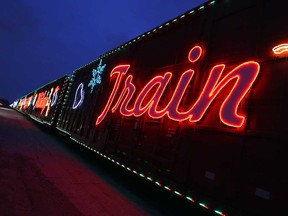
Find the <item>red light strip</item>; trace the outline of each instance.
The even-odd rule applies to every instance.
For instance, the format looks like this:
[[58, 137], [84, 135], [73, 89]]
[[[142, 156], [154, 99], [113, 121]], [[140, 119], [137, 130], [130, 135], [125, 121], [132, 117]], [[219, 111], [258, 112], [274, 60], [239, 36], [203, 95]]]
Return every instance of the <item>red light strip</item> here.
[[278, 45], [274, 47], [273, 46], [272, 52], [273, 50], [274, 54], [278, 55], [284, 53], [284, 52], [288, 52], [288, 44], [282, 44]]

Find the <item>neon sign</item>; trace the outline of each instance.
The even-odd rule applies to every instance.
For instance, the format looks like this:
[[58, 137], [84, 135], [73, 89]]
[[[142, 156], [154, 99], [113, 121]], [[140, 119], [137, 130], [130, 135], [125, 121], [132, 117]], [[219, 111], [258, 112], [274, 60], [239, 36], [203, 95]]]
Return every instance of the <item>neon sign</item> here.
[[61, 87], [57, 86], [53, 94], [53, 95], [51, 103], [51, 107], [52, 107], [56, 104], [58, 97], [58, 93], [60, 89], [60, 88]]
[[[113, 113], [119, 108], [120, 113], [125, 116], [140, 116], [146, 113], [152, 118], [158, 119], [166, 115], [169, 118], [176, 121], [183, 121], [188, 120], [191, 122], [197, 122], [201, 120], [212, 102], [223, 88], [229, 83], [233, 84], [229, 94], [227, 95], [220, 108], [219, 115], [221, 122], [232, 127], [241, 127], [245, 120], [245, 116], [237, 113], [238, 107], [241, 102], [251, 87], [259, 73], [260, 67], [258, 63], [253, 61], [248, 61], [239, 65], [232, 70], [225, 76], [221, 77], [226, 66], [223, 64], [216, 65], [211, 70], [207, 81], [198, 99], [185, 111], [179, 111], [179, 107], [188, 86], [194, 75], [194, 70], [190, 69], [186, 71], [181, 75], [173, 94], [169, 102], [162, 110], [158, 110], [157, 108], [166, 88], [173, 76], [172, 72], [166, 72], [164, 75], [156, 76], [149, 81], [139, 92], [138, 96], [134, 95], [137, 87], [133, 84], [133, 75], [128, 75], [125, 79], [125, 76], [131, 65], [118, 65], [111, 71], [110, 78], [116, 77], [112, 91], [102, 113], [97, 117], [96, 125], [101, 124], [110, 109]], [[188, 57], [189, 61], [193, 63], [199, 60], [202, 54], [202, 47], [196, 46], [190, 50]], [[124, 83], [119, 97], [112, 108], [112, 106], [119, 89], [123, 79]], [[137, 97], [130, 109], [127, 106], [131, 107], [131, 101], [133, 96]], [[151, 91], [152, 87], [155, 90], [149, 98], [147, 96]], [[148, 98], [148, 102], [144, 105], [144, 100]]]
[[275, 53], [273, 54], [279, 55], [285, 52], [288, 52], [288, 44], [281, 44], [276, 46], [271, 50]]
[[26, 97], [24, 101], [23, 108], [24, 110], [28, 108], [30, 106], [32, 98], [32, 96], [31, 96], [27, 98]]
[[83, 83], [80, 83], [77, 88], [75, 95], [74, 100], [72, 107], [72, 109], [76, 109], [82, 105], [84, 98], [85, 93], [83, 89]]
[[106, 64], [102, 65], [102, 59], [101, 59], [97, 67], [97, 69], [93, 69], [92, 72], [92, 77], [88, 85], [91, 89], [90, 93], [92, 93], [94, 89], [94, 87], [100, 84], [101, 84], [102, 80], [101, 81], [101, 76], [106, 66]]
[[38, 94], [37, 100], [35, 104], [35, 108], [40, 108], [41, 110], [41, 115], [46, 107], [46, 105], [48, 101], [48, 97], [46, 97], [46, 95], [47, 91], [39, 93]]
[[[54, 94], [53, 94], [54, 88], [51, 88], [51, 90], [48, 90], [38, 93], [38, 95], [36, 95], [37, 99], [34, 108], [42, 109], [41, 110], [40, 115], [41, 113], [41, 116], [46, 108], [45, 116], [49, 116], [48, 115], [50, 111], [51, 106], [52, 108], [52, 102], [54, 102], [55, 104], [58, 97], [58, 92], [60, 89], [60, 88], [58, 85], [55, 90]], [[54, 100], [52, 99], [51, 101], [52, 94], [54, 99]], [[56, 94], [57, 96], [57, 98], [56, 99]], [[55, 99], [54, 97], [55, 95]]]

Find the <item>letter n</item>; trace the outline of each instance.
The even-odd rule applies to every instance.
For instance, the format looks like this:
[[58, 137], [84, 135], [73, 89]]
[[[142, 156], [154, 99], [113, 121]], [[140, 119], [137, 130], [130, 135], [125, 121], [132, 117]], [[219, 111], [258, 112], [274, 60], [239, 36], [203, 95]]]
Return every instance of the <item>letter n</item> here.
[[256, 79], [260, 69], [259, 63], [251, 61], [250, 62], [246, 62], [238, 66], [230, 72], [223, 78], [220, 80], [221, 75], [225, 68], [225, 65], [216, 65], [211, 71], [208, 79], [200, 96], [192, 108], [191, 111], [190, 121], [193, 122], [199, 121], [201, 119], [211, 103], [222, 89], [230, 82], [234, 82], [233, 86], [226, 98], [222, 104], [220, 109], [219, 114], [221, 121], [225, 124], [234, 127], [241, 127], [245, 120], [245, 116], [241, 116], [237, 114], [238, 107], [240, 103], [247, 93]]

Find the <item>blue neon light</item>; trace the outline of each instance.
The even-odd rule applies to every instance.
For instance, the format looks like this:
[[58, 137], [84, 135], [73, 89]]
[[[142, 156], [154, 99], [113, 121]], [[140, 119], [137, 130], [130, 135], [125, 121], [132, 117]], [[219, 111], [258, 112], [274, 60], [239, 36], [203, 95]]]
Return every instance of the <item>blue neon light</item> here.
[[92, 77], [88, 85], [91, 89], [90, 93], [92, 93], [94, 89], [94, 87], [100, 84], [101, 84], [102, 81], [101, 76], [104, 70], [105, 70], [106, 64], [102, 65], [102, 59], [101, 59], [97, 67], [97, 69], [93, 69], [92, 72]]
[[77, 88], [76, 92], [75, 93], [74, 101], [72, 107], [72, 109], [76, 109], [82, 105], [84, 98], [85, 93], [83, 89], [83, 83], [80, 83]]
[[58, 90], [55, 92], [54, 92], [51, 104], [51, 108], [52, 107], [55, 105], [58, 98]]

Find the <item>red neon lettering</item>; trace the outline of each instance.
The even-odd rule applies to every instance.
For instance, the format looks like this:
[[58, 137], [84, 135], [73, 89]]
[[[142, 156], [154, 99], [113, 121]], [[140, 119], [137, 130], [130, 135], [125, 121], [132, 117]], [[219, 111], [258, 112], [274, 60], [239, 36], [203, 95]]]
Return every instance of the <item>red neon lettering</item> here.
[[194, 46], [190, 51], [188, 55], [188, 57], [189, 61], [193, 63], [197, 61], [198, 61], [202, 54], [202, 48], [199, 46]]
[[37, 100], [34, 107], [36, 108], [40, 108], [41, 110], [40, 114], [42, 115], [46, 107], [47, 107], [45, 114], [45, 116], [47, 116], [50, 110], [51, 97], [53, 92], [53, 87], [50, 91], [49, 95], [47, 96], [46, 97], [47, 93], [47, 90], [44, 92], [39, 93], [38, 96]]
[[38, 94], [38, 96], [35, 106], [35, 108], [40, 108], [41, 110], [40, 114], [43, 114], [44, 110], [46, 107], [46, 106], [48, 99], [46, 96], [47, 91], [43, 92], [42, 92]]
[[[163, 75], [165, 76], [158, 76], [154, 77], [151, 81], [149, 81], [139, 94], [135, 102], [134, 113], [135, 116], [140, 116], [146, 112], [148, 110], [149, 115], [154, 117], [155, 118], [159, 118], [163, 116], [165, 114], [166, 110], [158, 111], [156, 109], [163, 94], [166, 88], [166, 87], [172, 76], [172, 75], [173, 74], [168, 72]], [[142, 105], [144, 101], [148, 94], [156, 85], [156, 90], [154, 94], [146, 104], [143, 108]]]
[[[112, 108], [112, 112], [113, 112], [117, 109], [119, 105], [122, 100], [123, 99], [123, 101], [120, 108], [120, 112], [122, 115], [129, 116], [133, 114], [133, 109], [129, 110], [128, 107], [130, 100], [131, 102], [131, 98], [132, 98], [136, 88], [132, 82], [132, 75], [130, 75], [126, 78], [125, 85], [116, 105]], [[125, 97], [123, 96], [125, 95]], [[124, 97], [124, 100], [123, 98]]]
[[279, 55], [285, 52], [288, 52], [288, 44], [281, 44], [279, 45], [278, 45], [274, 47], [273, 46], [272, 52], [273, 50], [274, 54]]
[[194, 72], [193, 70], [188, 70], [182, 74], [180, 79], [178, 83], [174, 93], [169, 103], [168, 108], [168, 117], [176, 121], [182, 121], [187, 119], [191, 116], [190, 115], [189, 111], [180, 113], [178, 110], [178, 108], [182, 99], [183, 96], [193, 76]]
[[[132, 82], [134, 76], [130, 75], [125, 79], [125, 84], [117, 101], [111, 110], [113, 113], [119, 108], [120, 113], [125, 116], [129, 116], [133, 115], [137, 117], [143, 115], [146, 111], [151, 118], [160, 118], [166, 115], [171, 119], [177, 121], [183, 121], [189, 119], [190, 123], [200, 121], [212, 102], [223, 88], [229, 83], [234, 84], [232, 88], [220, 107], [219, 116], [223, 123], [232, 127], [241, 127], [245, 120], [245, 116], [238, 115], [237, 111], [240, 103], [251, 87], [259, 73], [260, 67], [257, 62], [250, 61], [241, 64], [228, 73], [225, 77], [221, 78], [226, 65], [217, 65], [212, 68], [208, 79], [199, 97], [194, 104], [191, 104], [191, 108], [186, 111], [179, 111], [180, 104], [189, 84], [193, 78], [194, 70], [186, 70], [181, 76], [170, 100], [166, 107], [161, 110], [157, 110], [161, 98], [166, 88], [172, 77], [172, 73], [168, 72], [161, 76], [157, 76], [151, 79], [142, 89], [132, 105], [131, 102], [136, 90], [135, 86]], [[104, 109], [96, 121], [96, 125], [100, 124], [108, 113], [118, 91], [122, 80], [131, 65], [121, 65], [114, 68], [110, 75], [111, 79], [115, 73], [117, 76], [114, 86], [107, 103]], [[195, 46], [190, 51], [188, 57], [189, 61], [193, 63], [200, 59], [203, 49], [199, 46]], [[152, 88], [156, 91], [151, 95]], [[150, 94], [148, 99], [149, 92]]]
[[26, 98], [25, 102], [23, 106], [23, 109], [26, 109], [30, 104], [32, 97], [31, 95], [30, 97]]
[[210, 73], [209, 77], [201, 94], [199, 98], [194, 105], [192, 109], [191, 114], [190, 121], [195, 122], [200, 120], [211, 103], [218, 94], [222, 88], [226, 86], [230, 81], [235, 80], [235, 83], [231, 91], [222, 104], [220, 109], [219, 114], [221, 121], [225, 124], [234, 127], [241, 127], [244, 122], [245, 118], [244, 116], [238, 116], [237, 111], [238, 107], [241, 101], [251, 87], [255, 80], [259, 72], [260, 68], [258, 63], [254, 62], [245, 62], [237, 67], [229, 73], [219, 82], [221, 75], [225, 68], [225, 65], [218, 65], [213, 68]]
[[111, 72], [110, 77], [111, 77], [116, 74], [117, 76], [114, 86], [107, 103], [104, 109], [98, 118], [97, 117], [96, 125], [100, 124], [101, 120], [102, 122], [103, 120], [107, 114], [110, 108], [112, 103], [119, 88], [122, 78], [126, 73], [128, 70], [130, 66], [131, 65], [118, 65], [120, 66], [116, 66]]

